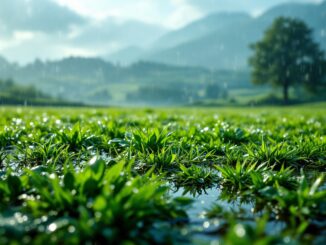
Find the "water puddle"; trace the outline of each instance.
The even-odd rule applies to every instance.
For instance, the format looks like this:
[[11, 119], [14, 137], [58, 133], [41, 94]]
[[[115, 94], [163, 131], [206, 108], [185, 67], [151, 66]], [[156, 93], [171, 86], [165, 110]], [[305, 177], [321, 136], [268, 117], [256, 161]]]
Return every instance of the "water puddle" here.
[[[190, 219], [189, 223], [183, 231], [184, 234], [190, 234], [193, 243], [200, 244], [219, 244], [221, 234], [225, 233], [228, 223], [228, 221], [223, 218], [214, 218], [210, 219], [205, 216], [205, 214], [208, 210], [216, 205], [220, 206], [224, 212], [231, 212], [235, 214], [239, 213], [243, 218], [238, 219], [241, 223], [254, 225], [257, 217], [262, 215], [262, 213], [253, 213], [254, 203], [245, 203], [236, 198], [234, 201], [226, 201], [221, 198], [221, 190], [216, 187], [205, 190], [201, 194], [193, 195], [189, 193], [184, 194], [185, 190], [183, 187], [176, 190], [171, 189], [170, 194], [173, 197], [188, 197], [194, 200], [194, 202], [190, 208], [188, 208], [187, 213]], [[281, 233], [286, 228], [286, 224], [284, 222], [276, 221], [269, 221], [266, 226], [266, 233], [272, 235]]]

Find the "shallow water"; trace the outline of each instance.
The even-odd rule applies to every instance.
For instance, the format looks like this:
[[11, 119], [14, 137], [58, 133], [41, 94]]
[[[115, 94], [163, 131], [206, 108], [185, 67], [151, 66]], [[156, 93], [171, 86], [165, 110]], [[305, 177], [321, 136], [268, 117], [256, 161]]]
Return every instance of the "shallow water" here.
[[[186, 234], [191, 234], [191, 240], [196, 244], [220, 244], [220, 239], [221, 229], [223, 229], [227, 223], [226, 219], [218, 218], [209, 219], [205, 217], [205, 212], [213, 206], [217, 204], [221, 206], [224, 211], [232, 211], [236, 213], [240, 210], [244, 213], [246, 218], [241, 222], [249, 224], [253, 224], [256, 217], [261, 215], [263, 213], [253, 213], [254, 203], [244, 203], [237, 199], [231, 202], [221, 199], [221, 190], [215, 187], [202, 192], [201, 194], [193, 195], [189, 193], [183, 194], [185, 190], [184, 188], [180, 188], [177, 190], [171, 190], [169, 194], [173, 197], [188, 197], [194, 200], [194, 203], [187, 209], [187, 213], [190, 219], [189, 223], [183, 231]], [[286, 226], [285, 222], [277, 221], [269, 221], [266, 226], [266, 232], [271, 235], [280, 233]]]
[[190, 219], [194, 219], [203, 218], [205, 211], [210, 208], [215, 204], [222, 206], [225, 211], [229, 211], [241, 209], [246, 211], [246, 213], [251, 213], [253, 206], [251, 203], [241, 203], [240, 200], [235, 200], [231, 202], [226, 201], [221, 199], [221, 190], [216, 187], [212, 187], [214, 188], [207, 189], [200, 194], [193, 195], [190, 193], [182, 194], [186, 191], [183, 187], [176, 190], [171, 190], [169, 194], [173, 197], [179, 197], [181, 196], [190, 198], [194, 200], [194, 202], [191, 207], [187, 210], [188, 216], [189, 214]]

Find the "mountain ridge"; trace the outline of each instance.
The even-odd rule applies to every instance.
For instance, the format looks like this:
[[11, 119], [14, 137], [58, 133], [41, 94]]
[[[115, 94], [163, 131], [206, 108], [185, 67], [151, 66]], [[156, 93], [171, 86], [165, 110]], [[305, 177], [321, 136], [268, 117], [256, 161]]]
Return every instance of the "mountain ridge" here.
[[[257, 41], [262, 37], [265, 30], [277, 16], [287, 16], [301, 19], [306, 22], [308, 26], [314, 30], [314, 37], [324, 50], [326, 50], [326, 30], [325, 26], [326, 20], [326, 1], [318, 4], [289, 3], [278, 5], [266, 11], [258, 17], [254, 18], [242, 13], [215, 13], [198, 20], [178, 30], [165, 34], [154, 44], [150, 50], [143, 50], [133, 54], [133, 59], [129, 59], [127, 63], [133, 62], [139, 60], [146, 60], [174, 65], [187, 66], [202, 66], [211, 69], [248, 69], [247, 60], [250, 55], [249, 45]], [[223, 15], [225, 16], [229, 15], [228, 23], [222, 27], [214, 26], [214, 21]], [[184, 33], [192, 33], [193, 36], [188, 36], [181, 38]], [[114, 55], [115, 60], [119, 60], [119, 52]], [[233, 16], [238, 16], [237, 20], [231, 21]], [[122, 51], [126, 57], [127, 51], [126, 49]], [[198, 29], [203, 29], [196, 36]], [[171, 40], [174, 36], [176, 40]], [[209, 20], [213, 20], [210, 24]]]

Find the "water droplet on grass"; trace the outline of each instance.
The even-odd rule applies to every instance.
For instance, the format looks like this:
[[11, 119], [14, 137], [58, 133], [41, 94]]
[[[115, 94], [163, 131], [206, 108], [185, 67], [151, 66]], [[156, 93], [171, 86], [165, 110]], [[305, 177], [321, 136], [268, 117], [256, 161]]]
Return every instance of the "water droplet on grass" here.
[[74, 233], [76, 230], [77, 229], [73, 226], [69, 226], [68, 229], [69, 234], [70, 233]]
[[48, 226], [48, 230], [51, 232], [53, 232], [57, 229], [57, 225], [54, 223], [53, 223]]
[[203, 227], [206, 229], [210, 227], [210, 223], [207, 221], [206, 221], [203, 223]]
[[235, 232], [238, 237], [241, 237], [245, 236], [246, 232], [243, 226], [244, 225], [238, 224], [235, 226]]

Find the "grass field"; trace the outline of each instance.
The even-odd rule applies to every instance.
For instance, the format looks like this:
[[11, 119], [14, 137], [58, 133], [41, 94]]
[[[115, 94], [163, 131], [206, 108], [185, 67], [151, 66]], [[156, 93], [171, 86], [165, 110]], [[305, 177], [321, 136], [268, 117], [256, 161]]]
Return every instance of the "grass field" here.
[[312, 104], [307, 106], [287, 107], [204, 109], [200, 108], [142, 109], [69, 109], [1, 107], [0, 113], [0, 244], [221, 244], [326, 244], [326, 187], [325, 182], [326, 150], [326, 104]]

